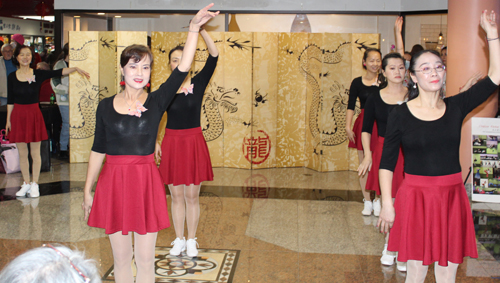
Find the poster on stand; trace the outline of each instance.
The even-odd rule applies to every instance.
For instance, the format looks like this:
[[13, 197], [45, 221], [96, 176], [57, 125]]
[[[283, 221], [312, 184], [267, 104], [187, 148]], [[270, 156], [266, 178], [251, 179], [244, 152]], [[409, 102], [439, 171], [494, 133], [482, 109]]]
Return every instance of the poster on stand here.
[[495, 202], [500, 203], [500, 160], [499, 156], [500, 144], [500, 119], [492, 118], [472, 118], [472, 170], [471, 175], [473, 182], [473, 188], [472, 201]]

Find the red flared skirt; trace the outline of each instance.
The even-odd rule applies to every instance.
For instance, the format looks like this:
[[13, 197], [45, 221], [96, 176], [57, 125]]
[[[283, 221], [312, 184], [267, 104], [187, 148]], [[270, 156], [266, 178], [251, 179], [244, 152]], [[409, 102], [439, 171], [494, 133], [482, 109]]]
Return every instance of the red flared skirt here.
[[[364, 109], [362, 109], [361, 112], [356, 119], [353, 128], [355, 142], [349, 141], [348, 147], [351, 148], [355, 148], [362, 151], [363, 149], [361, 137], [363, 122], [364, 113]], [[372, 132], [371, 136], [370, 147], [372, 151], [376, 148], [376, 146], [378, 139], [378, 130], [377, 125], [378, 124], [374, 123]]]
[[395, 211], [396, 215], [389, 239], [388, 250], [393, 251], [398, 251], [398, 260], [404, 262], [408, 260], [417, 260], [422, 261], [425, 266], [437, 261], [440, 266], [447, 266], [449, 262], [460, 264], [466, 256], [478, 258], [473, 220], [468, 198], [462, 180], [461, 173], [442, 176], [422, 176], [406, 174], [395, 201]]
[[[375, 191], [377, 195], [381, 195], [379, 180], [379, 167], [382, 155], [384, 141], [384, 137], [379, 136], [378, 139], [377, 144], [372, 154], [372, 165], [371, 169], [368, 174], [366, 189]], [[395, 198], [398, 190], [404, 178], [404, 159], [402, 151], [400, 146], [398, 160], [395, 169], [393, 173], [392, 186], [392, 197]]]
[[95, 192], [92, 209], [88, 221], [88, 225], [93, 227], [104, 228], [106, 234], [112, 234], [121, 231], [124, 236], [131, 232], [142, 234], [157, 232], [170, 226], [165, 189], [152, 154], [147, 156], [125, 155], [106, 155], [106, 160], [99, 177]]
[[194, 128], [178, 130], [166, 129], [164, 138], [161, 146], [162, 154], [159, 170], [165, 184], [182, 185], [188, 185], [192, 184], [197, 185], [204, 181], [213, 181], [213, 172], [208, 148], [202, 132], [201, 127]]
[[25, 143], [38, 142], [48, 139], [47, 131], [45, 125], [42, 113], [41, 112], [38, 103], [32, 104], [15, 104], [11, 114], [11, 130], [8, 136], [9, 142], [13, 143], [20, 142]]

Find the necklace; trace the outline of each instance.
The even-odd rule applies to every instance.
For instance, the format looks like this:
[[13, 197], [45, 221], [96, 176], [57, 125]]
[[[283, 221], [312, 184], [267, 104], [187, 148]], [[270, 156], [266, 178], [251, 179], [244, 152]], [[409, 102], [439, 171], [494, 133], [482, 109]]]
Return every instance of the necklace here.
[[135, 102], [139, 99], [140, 95], [139, 96], [137, 99], [130, 104], [128, 103], [125, 97], [125, 94], [123, 94], [123, 98], [128, 107], [128, 111], [130, 111]]

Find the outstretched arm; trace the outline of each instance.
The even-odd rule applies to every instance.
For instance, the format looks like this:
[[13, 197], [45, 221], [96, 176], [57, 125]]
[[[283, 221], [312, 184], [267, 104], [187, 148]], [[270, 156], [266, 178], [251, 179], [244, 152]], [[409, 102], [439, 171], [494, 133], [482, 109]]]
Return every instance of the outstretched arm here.
[[212, 18], [219, 14], [219, 12], [212, 12], [208, 11], [214, 4], [212, 3], [207, 6], [199, 11], [191, 21], [189, 26], [189, 30], [185, 46], [183, 52], [181, 61], [178, 67], [179, 71], [183, 72], [187, 72], [191, 67], [196, 49], [198, 38], [198, 34], [201, 26], [202, 26]]
[[400, 16], [396, 19], [394, 28], [396, 43], [396, 51], [402, 56], [404, 56], [405, 51], [404, 49], [404, 45], [402, 35], [403, 18], [404, 17]]
[[217, 48], [214, 42], [208, 33], [205, 29], [200, 30], [200, 34], [203, 38], [210, 54], [211, 56], [216, 57], [219, 55], [218, 49]]
[[498, 85], [500, 84], [500, 41], [498, 31], [498, 26], [496, 22], [496, 15], [493, 10], [489, 15], [485, 9], [481, 16], [480, 24], [486, 34], [486, 39], [488, 43], [489, 49], [489, 66], [488, 75], [493, 82]]

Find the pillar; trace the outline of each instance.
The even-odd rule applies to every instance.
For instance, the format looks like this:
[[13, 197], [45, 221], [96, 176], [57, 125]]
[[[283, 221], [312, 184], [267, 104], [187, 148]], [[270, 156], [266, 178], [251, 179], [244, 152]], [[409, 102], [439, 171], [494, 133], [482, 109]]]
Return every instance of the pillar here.
[[[481, 12], [485, 9], [489, 11], [493, 10], [497, 15], [497, 25], [499, 20], [500, 10], [500, 1], [453, 0], [448, 2], [448, 49], [447, 72], [447, 95], [454, 95], [458, 93], [458, 90], [475, 72], [480, 71], [487, 76], [489, 59], [487, 42], [485, 39], [485, 34], [479, 24]], [[465, 180], [471, 165], [471, 117], [494, 117], [498, 109], [498, 94], [494, 94], [484, 103], [469, 114], [465, 120], [462, 129], [462, 135], [460, 151], [460, 160], [462, 168], [462, 175]], [[472, 182], [470, 176], [468, 182]]]

